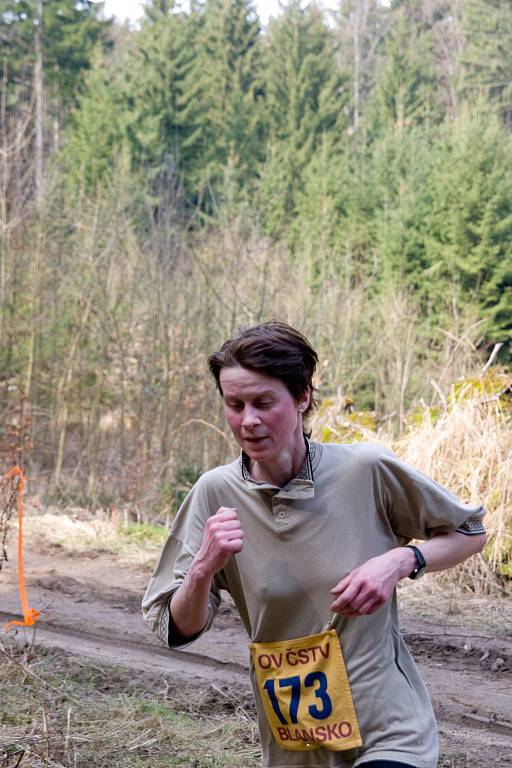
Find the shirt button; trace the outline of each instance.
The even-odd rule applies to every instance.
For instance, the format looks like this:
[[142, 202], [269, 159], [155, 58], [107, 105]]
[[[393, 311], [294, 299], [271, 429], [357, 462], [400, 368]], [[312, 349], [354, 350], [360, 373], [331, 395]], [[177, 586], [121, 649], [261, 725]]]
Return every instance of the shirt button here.
[[286, 514], [285, 510], [281, 509], [280, 511], [279, 509], [278, 516], [281, 520], [282, 519], [286, 518]]

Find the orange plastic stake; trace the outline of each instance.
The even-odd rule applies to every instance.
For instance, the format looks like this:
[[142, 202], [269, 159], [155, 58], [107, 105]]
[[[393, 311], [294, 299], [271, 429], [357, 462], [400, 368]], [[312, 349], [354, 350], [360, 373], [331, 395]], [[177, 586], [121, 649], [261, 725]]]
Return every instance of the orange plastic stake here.
[[17, 501], [17, 507], [19, 520], [18, 543], [18, 569], [19, 589], [23, 615], [23, 621], [14, 620], [9, 622], [5, 625], [5, 630], [8, 631], [14, 626], [33, 626], [39, 617], [38, 611], [29, 607], [26, 593], [23, 563], [23, 495], [25, 487], [25, 479], [22, 470], [15, 465], [8, 473], [6, 477], [8, 481], [18, 476]]

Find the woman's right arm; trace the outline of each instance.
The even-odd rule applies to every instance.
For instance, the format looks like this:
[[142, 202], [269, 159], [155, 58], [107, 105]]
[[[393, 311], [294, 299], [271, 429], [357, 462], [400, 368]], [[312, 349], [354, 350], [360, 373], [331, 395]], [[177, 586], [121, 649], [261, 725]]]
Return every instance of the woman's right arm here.
[[169, 608], [174, 624], [184, 639], [193, 637], [200, 633], [207, 623], [209, 598], [212, 581], [216, 573], [225, 567], [232, 555], [241, 551], [243, 546], [243, 533], [236, 509], [221, 507], [206, 523], [201, 547], [195, 556], [183, 581], [172, 597]]

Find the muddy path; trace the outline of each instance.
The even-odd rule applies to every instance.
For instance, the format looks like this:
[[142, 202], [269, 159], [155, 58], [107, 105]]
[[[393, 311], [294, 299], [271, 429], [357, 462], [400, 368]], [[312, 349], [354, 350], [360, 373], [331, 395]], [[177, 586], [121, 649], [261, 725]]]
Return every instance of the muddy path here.
[[[32, 551], [26, 572], [30, 605], [41, 611], [35, 642], [47, 647], [57, 647], [108, 665], [120, 665], [132, 669], [137, 677], [156, 673], [215, 687], [229, 696], [235, 690], [245, 697], [249, 692], [247, 643], [244, 630], [230, 603], [226, 601], [212, 630], [183, 651], [170, 651], [162, 646], [143, 624], [140, 612], [140, 601], [149, 575], [147, 570], [123, 567], [106, 554], [69, 555], [56, 548], [40, 552]], [[468, 768], [495, 768], [512, 765], [512, 637], [496, 639], [488, 632], [476, 635], [464, 627], [451, 627], [447, 634], [441, 626], [404, 615], [402, 629], [428, 687], [438, 719], [444, 765], [450, 766], [452, 757]], [[0, 570], [0, 620], [1, 624], [20, 615], [15, 559]], [[32, 631], [19, 630], [18, 637], [21, 642], [32, 640]]]

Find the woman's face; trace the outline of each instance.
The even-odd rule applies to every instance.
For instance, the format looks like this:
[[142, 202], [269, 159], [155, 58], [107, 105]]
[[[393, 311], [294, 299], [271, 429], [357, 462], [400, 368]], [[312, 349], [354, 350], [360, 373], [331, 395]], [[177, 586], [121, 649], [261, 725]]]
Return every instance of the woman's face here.
[[279, 379], [238, 366], [223, 368], [220, 372], [220, 382], [223, 394], [225, 416], [237, 442], [249, 457], [256, 461], [275, 459], [286, 453], [304, 445], [302, 433], [302, 412], [306, 409], [309, 402], [309, 392], [305, 393], [297, 403], [284, 383]]

